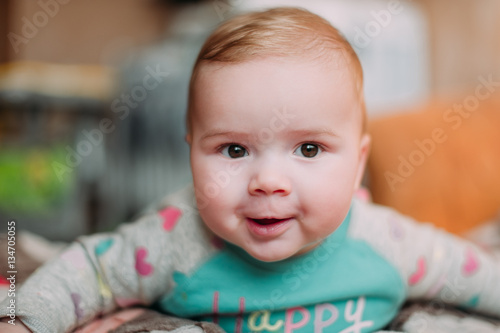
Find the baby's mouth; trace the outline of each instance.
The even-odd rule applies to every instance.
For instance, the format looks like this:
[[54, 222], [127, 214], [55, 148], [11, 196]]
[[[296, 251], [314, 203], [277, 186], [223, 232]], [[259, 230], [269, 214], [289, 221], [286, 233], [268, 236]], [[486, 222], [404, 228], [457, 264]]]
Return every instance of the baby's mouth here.
[[250, 232], [254, 235], [259, 238], [268, 239], [278, 237], [282, 234], [289, 228], [294, 217], [280, 218], [271, 217], [255, 218], [251, 218], [247, 217], [247, 225]]
[[252, 221], [261, 225], [269, 225], [278, 223], [286, 221], [290, 219], [292, 218], [285, 218], [281, 219], [275, 218], [271, 218], [255, 219], [251, 218]]

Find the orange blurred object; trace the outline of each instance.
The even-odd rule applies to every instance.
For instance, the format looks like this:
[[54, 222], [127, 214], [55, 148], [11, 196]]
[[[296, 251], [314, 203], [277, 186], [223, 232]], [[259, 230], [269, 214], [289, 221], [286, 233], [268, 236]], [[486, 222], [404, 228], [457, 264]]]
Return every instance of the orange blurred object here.
[[495, 216], [500, 208], [500, 95], [488, 95], [487, 87], [477, 88], [475, 93], [458, 97], [447, 101], [436, 101], [418, 110], [408, 113], [382, 117], [371, 121], [369, 125], [369, 131], [372, 136], [372, 151], [368, 166], [370, 186], [374, 202], [389, 206], [420, 221], [430, 222], [453, 233], [462, 234], [478, 226]]

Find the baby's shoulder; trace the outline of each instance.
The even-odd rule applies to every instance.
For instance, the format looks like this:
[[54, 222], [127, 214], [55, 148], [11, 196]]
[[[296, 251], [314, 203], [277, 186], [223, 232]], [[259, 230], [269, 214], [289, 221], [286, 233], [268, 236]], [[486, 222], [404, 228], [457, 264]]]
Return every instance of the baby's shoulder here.
[[409, 261], [414, 262], [414, 257], [424, 252], [431, 247], [442, 238], [444, 231], [436, 228], [431, 223], [426, 223], [418, 222], [411, 218], [402, 214], [391, 208], [367, 202], [354, 201], [352, 206], [351, 219], [348, 232], [349, 238], [362, 241], [373, 249], [377, 253], [398, 267], [406, 267], [405, 262]]
[[161, 199], [150, 212], [159, 215], [163, 222], [163, 226], [167, 229], [176, 230], [178, 222], [181, 228], [197, 229], [203, 226], [196, 203], [196, 199], [193, 186], [190, 185], [182, 189]]
[[389, 238], [395, 240], [401, 240], [414, 233], [421, 233], [436, 232], [435, 228], [430, 223], [417, 222], [412, 218], [401, 213], [392, 208], [385, 206], [369, 202], [365, 202], [355, 199], [352, 205], [351, 218], [349, 232], [351, 236], [356, 237], [373, 239], [378, 237], [381, 238]]
[[188, 187], [162, 199], [156, 204], [150, 207], [134, 222], [122, 225], [119, 230], [122, 239], [126, 239], [128, 244], [139, 244], [152, 250], [148, 252], [161, 253], [163, 257], [170, 257], [170, 261], [174, 263], [175, 270], [183, 272], [187, 271], [218, 251], [214, 241], [214, 235], [203, 223], [197, 209], [193, 187]]
[[120, 225], [117, 231], [124, 237], [134, 239], [142, 239], [143, 241], [154, 243], [160, 242], [166, 244], [170, 247], [180, 246], [183, 247], [189, 244], [206, 244], [208, 239], [211, 237], [211, 233], [202, 221], [197, 208], [192, 186], [190, 186], [167, 196], [150, 206], [139, 215], [139, 217], [130, 222]]

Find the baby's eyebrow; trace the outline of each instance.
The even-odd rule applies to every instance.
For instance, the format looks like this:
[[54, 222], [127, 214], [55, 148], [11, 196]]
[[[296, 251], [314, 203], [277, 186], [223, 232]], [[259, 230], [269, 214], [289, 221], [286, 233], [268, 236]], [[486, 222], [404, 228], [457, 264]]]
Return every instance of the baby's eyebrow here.
[[[336, 138], [340, 136], [329, 128], [315, 128], [313, 129], [288, 129], [284, 130], [286, 136], [297, 136], [301, 137], [316, 136], [330, 136]], [[202, 135], [201, 140], [204, 140], [220, 136], [225, 137], [246, 138], [252, 135], [251, 133], [242, 132], [225, 130], [221, 129], [213, 129]]]
[[203, 140], [219, 136], [232, 137], [247, 137], [250, 135], [249, 134], [241, 132], [234, 131], [230, 131], [218, 129], [213, 129], [215, 130], [211, 130], [206, 133], [202, 135], [201, 140]]
[[319, 136], [326, 135], [331, 136], [337, 138], [339, 137], [339, 135], [329, 128], [321, 128], [319, 129], [297, 129], [289, 130], [287, 134], [291, 135], [292, 136]]

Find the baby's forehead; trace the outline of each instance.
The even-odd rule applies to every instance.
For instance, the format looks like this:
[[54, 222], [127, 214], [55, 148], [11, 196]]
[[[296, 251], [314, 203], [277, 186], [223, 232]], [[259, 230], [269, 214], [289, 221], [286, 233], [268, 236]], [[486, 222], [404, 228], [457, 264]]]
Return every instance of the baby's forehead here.
[[258, 108], [261, 106], [270, 110], [286, 107], [297, 114], [300, 118], [313, 108], [320, 108], [328, 112], [320, 101], [329, 100], [332, 111], [337, 108], [345, 111], [346, 115], [352, 113], [354, 109], [361, 109], [355, 73], [341, 60], [327, 61], [323, 59], [319, 59], [272, 57], [266, 57], [234, 63], [207, 62], [200, 67], [197, 81], [193, 86], [190, 117], [200, 115], [199, 110], [220, 110], [218, 116], [230, 113], [236, 116], [238, 110], [244, 109], [250, 104]]
[[193, 94], [196, 103], [199, 107], [214, 106], [225, 108], [228, 102], [243, 107], [245, 103], [254, 103], [259, 104], [259, 100], [268, 102], [267, 107], [272, 106], [278, 107], [287, 104], [300, 102], [303, 107], [313, 106], [321, 99], [339, 99], [338, 103], [352, 102], [358, 98], [355, 89], [355, 79], [348, 67], [336, 63], [314, 60], [308, 60], [284, 58], [262, 58], [254, 60], [236, 63], [208, 63], [201, 69]]
[[358, 77], [356, 74], [355, 64], [346, 55], [341, 52], [335, 52], [328, 55], [314, 54], [305, 54], [301, 56], [289, 56], [275, 55], [271, 54], [248, 59], [241, 61], [226, 62], [218, 61], [204, 61], [199, 64], [197, 74], [197, 78], [200, 74], [207, 75], [211, 75], [228, 68], [235, 69], [232, 75], [239, 75], [237, 68], [243, 68], [252, 64], [256, 64], [253, 68], [254, 71], [262, 72], [264, 78], [268, 70], [268, 66], [259, 66], [259, 64], [271, 64], [275, 67], [286, 66], [288, 72], [295, 72], [299, 74], [303, 66], [322, 67], [326, 72], [330, 72], [334, 75], [342, 75], [344, 79], [350, 78], [354, 81], [358, 81]]
[[[358, 88], [361, 83], [352, 66], [342, 57], [331, 58], [291, 57], [283, 57], [267, 56], [240, 62], [222, 62], [208, 61], [201, 65], [191, 91], [193, 97], [203, 91], [208, 90], [219, 95], [224, 95], [224, 91], [215, 88], [225, 84], [225, 81], [230, 81], [238, 85], [229, 89], [236, 88], [241, 92], [259, 91], [258, 87], [273, 83], [269, 86], [278, 90], [287, 89], [291, 91], [304, 88], [304, 81], [309, 86], [318, 88], [318, 93], [323, 92], [328, 95], [337, 90], [352, 89], [359, 101], [360, 95]], [[256, 89], [252, 90], [248, 87], [253, 85]], [[327, 87], [327, 89], [319, 89]]]

